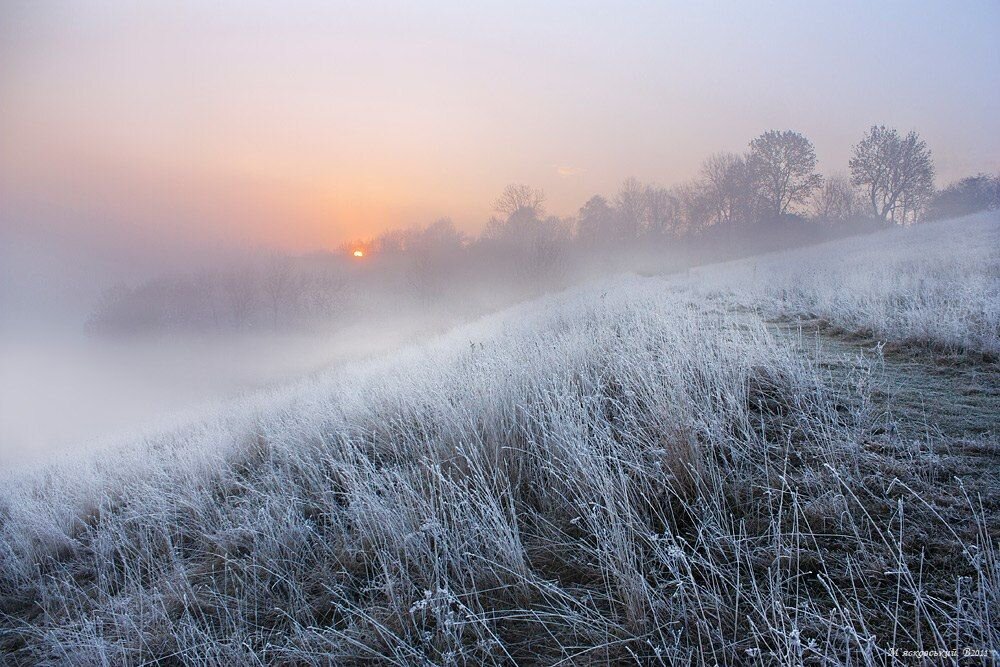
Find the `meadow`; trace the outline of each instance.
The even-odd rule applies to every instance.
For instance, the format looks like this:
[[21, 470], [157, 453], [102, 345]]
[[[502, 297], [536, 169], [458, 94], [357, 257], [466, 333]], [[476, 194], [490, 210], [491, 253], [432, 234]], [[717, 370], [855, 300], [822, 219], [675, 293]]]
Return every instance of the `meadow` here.
[[[0, 491], [0, 650], [10, 664], [684, 664], [895, 664], [907, 651], [1000, 653], [1000, 588], [997, 402], [1000, 395], [1000, 218], [996, 213], [860, 237], [663, 276], [618, 275], [505, 309], [434, 338], [235, 402], [210, 418], [39, 470], [8, 473]], [[939, 416], [935, 403], [899, 402], [899, 378], [933, 377], [946, 363], [957, 401], [974, 398], [978, 429], [966, 430]]]
[[994, 362], [1000, 354], [1000, 262], [1000, 229], [995, 211], [965, 217], [906, 228], [891, 229], [874, 236], [862, 236], [693, 270], [692, 288], [702, 294], [729, 294], [743, 307], [752, 309], [767, 318], [795, 318], [844, 333], [884, 342], [896, 347], [930, 348], [946, 353], [983, 355]]

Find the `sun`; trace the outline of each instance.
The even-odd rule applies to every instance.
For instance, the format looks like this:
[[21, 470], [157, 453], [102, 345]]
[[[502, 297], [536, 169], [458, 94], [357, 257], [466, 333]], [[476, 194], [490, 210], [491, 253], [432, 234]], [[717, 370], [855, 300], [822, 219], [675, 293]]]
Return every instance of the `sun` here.
[[353, 251], [353, 256], [356, 258], [360, 258], [364, 257], [365, 254], [363, 250], [359, 249]]

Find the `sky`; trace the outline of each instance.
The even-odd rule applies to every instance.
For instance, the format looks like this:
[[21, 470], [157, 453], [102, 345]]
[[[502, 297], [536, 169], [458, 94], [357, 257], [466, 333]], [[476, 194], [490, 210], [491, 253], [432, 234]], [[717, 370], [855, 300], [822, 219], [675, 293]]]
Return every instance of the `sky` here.
[[6, 239], [50, 249], [50, 263], [85, 254], [111, 265], [128, 262], [147, 267], [235, 248], [264, 247], [296, 252], [335, 248], [345, 241], [448, 216], [468, 232], [479, 229], [490, 215], [491, 203], [507, 183], [521, 182], [545, 189], [550, 213], [570, 216], [594, 193], [612, 194], [626, 176], [670, 186], [695, 176], [708, 153], [740, 150], [766, 129], [795, 129], [814, 141], [823, 173], [846, 172], [850, 148], [874, 122], [920, 132], [934, 153], [940, 183], [981, 171], [1000, 172], [1000, 2], [979, 2], [409, 2], [129, 2], [2, 0], [0, 4], [0, 231]]

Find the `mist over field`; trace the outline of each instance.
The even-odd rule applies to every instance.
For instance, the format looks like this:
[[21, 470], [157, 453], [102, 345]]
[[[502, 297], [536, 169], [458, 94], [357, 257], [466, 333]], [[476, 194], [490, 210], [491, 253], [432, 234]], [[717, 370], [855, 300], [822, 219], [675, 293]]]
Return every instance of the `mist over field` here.
[[993, 3], [719, 3], [346, 4], [42, 2], [0, 5], [0, 665], [836, 665], [995, 664], [1000, 658], [1000, 8]]

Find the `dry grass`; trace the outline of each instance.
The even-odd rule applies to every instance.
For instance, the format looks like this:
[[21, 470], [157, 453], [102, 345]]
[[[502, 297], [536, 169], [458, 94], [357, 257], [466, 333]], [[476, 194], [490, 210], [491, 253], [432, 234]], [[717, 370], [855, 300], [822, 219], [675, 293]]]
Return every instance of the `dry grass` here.
[[723, 295], [770, 318], [801, 318], [817, 320], [844, 333], [872, 338], [901, 347], [920, 346], [948, 353], [975, 354], [989, 362], [1000, 361], [1000, 212], [989, 212], [958, 219], [931, 223], [696, 270], [688, 283], [701, 293]]
[[102, 457], [7, 480], [0, 495], [0, 647], [11, 663], [138, 664], [542, 664], [673, 663], [891, 664], [895, 649], [1000, 649], [1000, 563], [996, 549], [998, 496], [985, 471], [942, 453], [940, 439], [900, 440], [873, 398], [880, 389], [877, 364], [858, 357], [846, 373], [832, 374], [775, 337], [760, 318], [737, 317], [706, 300], [667, 289], [666, 281], [626, 278], [541, 300], [461, 328], [433, 343], [305, 384], [198, 425]]

